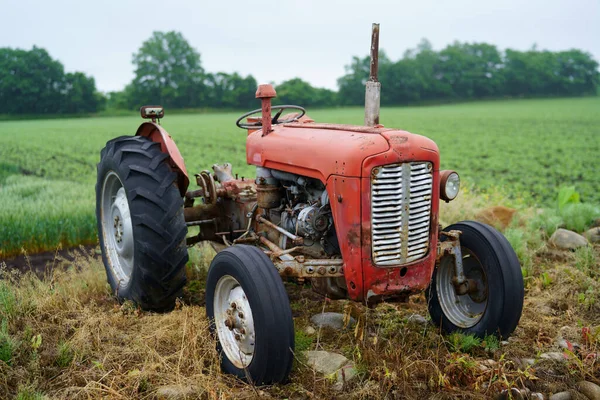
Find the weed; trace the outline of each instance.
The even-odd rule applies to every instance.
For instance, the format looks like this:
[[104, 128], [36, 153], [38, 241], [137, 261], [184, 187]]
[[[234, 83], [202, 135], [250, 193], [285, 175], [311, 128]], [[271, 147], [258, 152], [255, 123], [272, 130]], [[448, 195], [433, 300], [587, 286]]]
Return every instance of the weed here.
[[590, 277], [594, 277], [595, 274], [600, 274], [600, 271], [597, 271], [598, 261], [594, 249], [590, 246], [585, 246], [575, 250], [574, 254], [575, 262], [575, 267]]
[[42, 400], [46, 399], [46, 395], [45, 397], [41, 392], [37, 391], [34, 387], [30, 386], [20, 386], [16, 397], [16, 400]]
[[306, 334], [304, 331], [300, 330], [296, 330], [295, 333], [295, 348], [297, 353], [308, 350], [310, 349], [312, 344], [313, 344], [313, 338]]
[[447, 339], [448, 343], [452, 352], [459, 352], [468, 353], [480, 346], [482, 342], [480, 338], [475, 337], [474, 335], [470, 335], [461, 333], [453, 333], [449, 335], [448, 334]]
[[0, 325], [0, 360], [9, 365], [10, 365], [15, 351], [17, 347], [17, 342], [13, 339], [9, 333], [8, 328], [8, 321], [5, 319], [3, 319]]
[[71, 346], [68, 342], [60, 342], [58, 348], [58, 353], [55, 361], [56, 365], [62, 368], [66, 368], [70, 365], [74, 358], [74, 352]]
[[17, 313], [17, 302], [15, 294], [8, 282], [0, 280], [0, 316], [7, 318], [13, 318]]
[[500, 349], [500, 343], [498, 337], [494, 335], [487, 335], [483, 340], [481, 344], [485, 349], [485, 350], [489, 352], [494, 352]]

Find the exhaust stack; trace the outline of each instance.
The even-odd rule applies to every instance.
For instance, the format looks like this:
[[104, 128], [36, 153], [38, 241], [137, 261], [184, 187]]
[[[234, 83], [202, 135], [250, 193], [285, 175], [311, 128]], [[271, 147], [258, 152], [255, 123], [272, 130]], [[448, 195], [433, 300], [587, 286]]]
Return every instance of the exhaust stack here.
[[372, 35], [370, 57], [371, 55], [370, 70], [370, 76], [366, 83], [365, 104], [365, 126], [375, 126], [379, 124], [380, 104], [380, 99], [381, 85], [378, 81], [378, 59], [379, 37], [379, 23], [372, 23]]

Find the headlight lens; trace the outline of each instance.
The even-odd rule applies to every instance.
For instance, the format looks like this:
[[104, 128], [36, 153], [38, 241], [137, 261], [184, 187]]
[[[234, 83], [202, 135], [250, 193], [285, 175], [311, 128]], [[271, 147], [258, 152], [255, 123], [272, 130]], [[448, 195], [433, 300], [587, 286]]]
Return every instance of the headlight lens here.
[[441, 184], [440, 191], [440, 196], [443, 200], [447, 201], [451, 201], [458, 195], [460, 187], [460, 179], [458, 174], [454, 171], [445, 170], [440, 173], [441, 177], [440, 184]]

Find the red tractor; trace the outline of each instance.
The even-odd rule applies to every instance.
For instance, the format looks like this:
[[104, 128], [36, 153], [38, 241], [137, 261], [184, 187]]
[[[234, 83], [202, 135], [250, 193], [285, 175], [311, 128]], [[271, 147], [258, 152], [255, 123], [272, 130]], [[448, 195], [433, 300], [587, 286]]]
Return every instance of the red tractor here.
[[[379, 125], [379, 84], [376, 78], [377, 64], [378, 26], [374, 26], [370, 79], [367, 83], [365, 126], [317, 123], [306, 116], [303, 108], [296, 106], [270, 106], [276, 94], [271, 85], [260, 85], [255, 96], [262, 100], [262, 108], [243, 115], [235, 123], [248, 131], [246, 147], [247, 163], [256, 166], [256, 179], [237, 179], [230, 164], [215, 165], [195, 175], [198, 189], [188, 191], [189, 179], [182, 157], [168, 133], [156, 121], [164, 115], [162, 107], [141, 107], [142, 117], [153, 119], [141, 125], [135, 135], [111, 139], [102, 151], [98, 169], [96, 213], [102, 256], [110, 285], [120, 300], [130, 299], [146, 310], [165, 311], [172, 309], [186, 282], [187, 247], [201, 241], [211, 241], [219, 251], [211, 263], [206, 284], [206, 311], [222, 357], [222, 370], [261, 385], [286, 380], [292, 366], [294, 345], [294, 322], [282, 278], [310, 283], [315, 291], [333, 299], [348, 299], [370, 305], [386, 300], [404, 300], [411, 294], [426, 290], [431, 321], [445, 332], [460, 331], [482, 337], [489, 334], [505, 338], [515, 330], [522, 312], [524, 289], [519, 262], [507, 239], [491, 227], [471, 220], [442, 228], [438, 225], [439, 200], [452, 201], [459, 192], [459, 176], [455, 171], [441, 170], [437, 144], [426, 137]], [[189, 226], [199, 226], [199, 234], [188, 236]], [[287, 108], [295, 113], [282, 115]]]

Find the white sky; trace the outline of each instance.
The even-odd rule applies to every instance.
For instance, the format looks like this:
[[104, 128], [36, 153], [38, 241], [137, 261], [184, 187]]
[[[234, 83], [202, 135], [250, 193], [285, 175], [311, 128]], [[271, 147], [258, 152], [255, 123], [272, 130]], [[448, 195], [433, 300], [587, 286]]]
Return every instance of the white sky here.
[[422, 37], [429, 39], [437, 51], [455, 40], [485, 42], [497, 45], [499, 49], [510, 48], [526, 50], [536, 43], [539, 49], [560, 50], [578, 48], [589, 52], [600, 61], [600, 0], [409, 0], [336, 1], [330, 0], [287, 1], [283, 0], [213, 1], [200, 0], [158, 1], [109, 0], [92, 2], [88, 0], [71, 1], [67, 0], [0, 0], [0, 47], [15, 47], [29, 49], [35, 44], [48, 50], [52, 57], [61, 61], [68, 71], [81, 71], [94, 77], [100, 91], [121, 90], [133, 77], [132, 55], [154, 31], [178, 30], [201, 53], [202, 65], [209, 72], [238, 72], [244, 75], [251, 74], [260, 82], [278, 82], [298, 76], [317, 86], [335, 89], [337, 78], [344, 74], [344, 65], [349, 63], [353, 55], [364, 56], [369, 52], [371, 22], [381, 23], [380, 46], [394, 60], [398, 60], [406, 49], [415, 47]]

